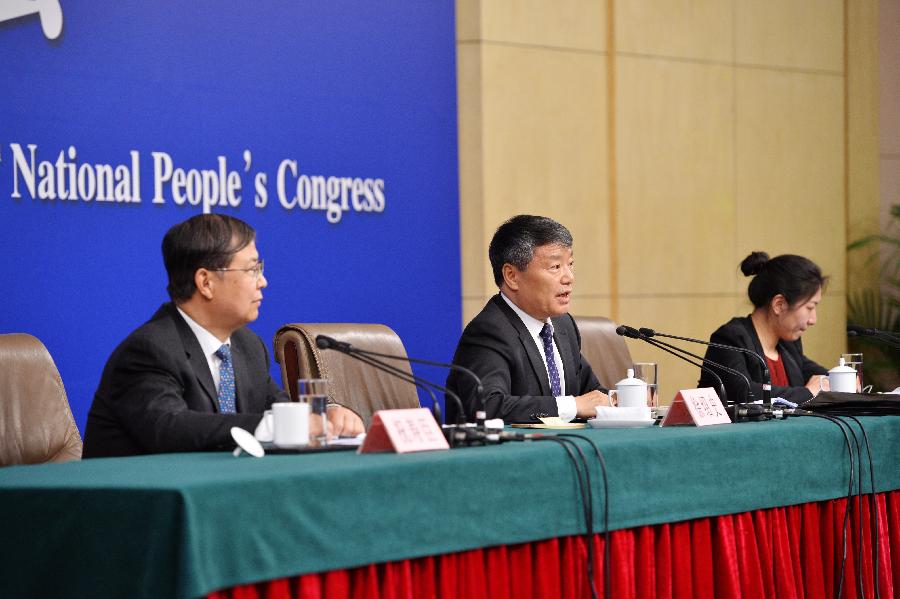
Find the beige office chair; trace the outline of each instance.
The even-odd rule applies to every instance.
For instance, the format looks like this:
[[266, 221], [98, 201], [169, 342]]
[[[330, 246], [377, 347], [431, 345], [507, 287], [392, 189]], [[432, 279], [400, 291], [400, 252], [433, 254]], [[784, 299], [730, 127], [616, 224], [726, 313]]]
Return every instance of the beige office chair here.
[[[277, 331], [274, 341], [275, 358], [281, 367], [283, 385], [293, 399], [297, 399], [297, 378], [324, 378], [330, 381], [329, 385], [331, 400], [355, 411], [368, 427], [375, 411], [383, 409], [420, 407], [415, 386], [334, 350], [320, 350], [315, 343], [316, 335], [325, 335], [350, 344], [358, 348], [388, 354], [406, 356], [406, 351], [398, 335], [388, 327], [378, 324], [323, 323], [319, 324], [286, 324]], [[411, 369], [407, 362], [399, 360], [385, 360], [410, 375]]]
[[632, 367], [633, 362], [627, 345], [624, 339], [615, 332], [617, 324], [605, 317], [588, 317], [574, 316], [581, 335], [582, 345], [582, 354], [591, 366], [594, 372], [603, 386], [609, 389], [614, 388], [616, 383], [626, 377], [626, 370]]
[[70, 408], [60, 375], [48, 351], [38, 339], [28, 334], [1, 334], [0, 339], [0, 466], [49, 462], [61, 462], [80, 459], [82, 454], [82, 442]]

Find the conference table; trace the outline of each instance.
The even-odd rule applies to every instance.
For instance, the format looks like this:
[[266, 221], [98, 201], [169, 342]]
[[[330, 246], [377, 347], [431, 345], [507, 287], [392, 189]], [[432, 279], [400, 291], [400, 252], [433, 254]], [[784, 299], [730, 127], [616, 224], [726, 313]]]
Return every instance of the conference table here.
[[[889, 597], [900, 576], [900, 416], [859, 417], [868, 441], [853, 422], [862, 457], [862, 496], [847, 500], [851, 464], [843, 432], [834, 423], [812, 417], [714, 426], [519, 432], [567, 433], [583, 450], [589, 466], [594, 535], [586, 542], [583, 506], [573, 462], [561, 444], [539, 440], [411, 454], [338, 452], [235, 457], [230, 452], [158, 455], [0, 468], [1, 547], [0, 597], [504, 597], [589, 596], [586, 573], [588, 541], [593, 551], [594, 580], [601, 597], [607, 576], [616, 597], [758, 596], [831, 597], [844, 562], [844, 596], [857, 596], [858, 581], [871, 593], [876, 555], [881, 597]], [[598, 461], [588, 439], [602, 451], [609, 485], [605, 490]], [[874, 496], [869, 475], [869, 456], [875, 476]], [[609, 542], [610, 570], [602, 559]], [[859, 482], [860, 462], [854, 459], [854, 475]]]

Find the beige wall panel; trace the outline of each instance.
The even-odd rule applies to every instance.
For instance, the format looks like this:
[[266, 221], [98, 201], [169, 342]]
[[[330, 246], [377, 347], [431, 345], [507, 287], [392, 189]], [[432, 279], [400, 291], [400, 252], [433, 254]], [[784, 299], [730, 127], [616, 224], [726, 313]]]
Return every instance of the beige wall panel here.
[[488, 41], [577, 49], [598, 52], [606, 50], [606, 0], [487, 0], [479, 2], [472, 0], [457, 0], [457, 35], [460, 40], [480, 39]]
[[672, 2], [660, 2], [656, 0], [620, 0], [615, 2], [616, 40], [616, 51], [623, 52], [727, 62], [733, 61], [734, 48], [733, 41], [733, 3], [720, 0], [680, 0]]
[[580, 287], [577, 283], [570, 309], [570, 314], [581, 316], [601, 316], [611, 318], [610, 311], [611, 307], [610, 305], [611, 301], [609, 297], [586, 297], [580, 293]]
[[879, 62], [881, 93], [880, 109], [881, 153], [900, 156], [900, 0], [880, 0], [879, 5], [880, 13], [879, 17], [880, 29], [879, 41], [881, 58]]
[[484, 123], [482, 117], [481, 44], [463, 44], [457, 46], [458, 128], [460, 192], [460, 227], [461, 249], [462, 287], [463, 296], [481, 295], [489, 291], [485, 289], [484, 268], [486, 246], [482, 247], [484, 235], [483, 208], [483, 162], [482, 131]]
[[793, 253], [804, 255], [816, 261], [832, 278], [831, 291], [845, 290], [845, 229], [843, 99], [843, 80], [835, 76], [738, 68], [737, 74], [737, 250], [732, 259], [735, 266], [752, 250], [764, 250], [770, 254]]
[[619, 292], [623, 295], [658, 293], [733, 293], [731, 249], [735, 235], [733, 184], [733, 67], [643, 58], [622, 57], [617, 60], [617, 131]]
[[[608, 292], [609, 270], [606, 105], [604, 56], [590, 54], [503, 46], [485, 45], [483, 49], [483, 74], [484, 228], [479, 250], [486, 255], [487, 245], [497, 226], [515, 214], [526, 213], [547, 215], [565, 224], [574, 235], [579, 292], [594, 294]], [[486, 259], [485, 279], [492, 282]]]
[[846, 351], [846, 320], [845, 299], [842, 293], [832, 294], [830, 290], [825, 295], [817, 310], [817, 324], [806, 331], [803, 336], [803, 344], [804, 354], [828, 369], [838, 365], [838, 360], [842, 353]]
[[[847, 24], [848, 36], [847, 67], [847, 167], [848, 207], [847, 237], [850, 242], [879, 232], [879, 74], [878, 61], [879, 43], [878, 0], [855, 0], [848, 3]], [[854, 251], [847, 254], [847, 289], [877, 288], [879, 276], [877, 261], [869, 260], [869, 251]]]
[[[686, 297], [620, 299], [621, 322], [636, 327], [647, 327], [667, 333], [707, 340], [712, 332], [733, 317], [747, 314], [737, 307], [742, 304], [742, 298], [734, 296]], [[643, 342], [629, 339], [629, 348], [635, 361], [651, 361], [659, 363], [662, 403], [669, 403], [679, 389], [694, 388], [699, 378], [699, 369]], [[702, 345], [676, 343], [701, 356], [706, 352]]]
[[455, 15], [456, 37], [457, 41], [472, 41], [480, 39], [481, 19], [481, 0], [455, 0]]
[[463, 317], [460, 329], [460, 334], [463, 327], [471, 321], [484, 307], [491, 295], [488, 296], [476, 298], [464, 298], [462, 303]]
[[844, 38], [843, 13], [843, 0], [754, 0], [735, 2], [736, 63], [742, 64], [773, 66], [804, 69], [818, 69], [843, 73], [843, 42]]

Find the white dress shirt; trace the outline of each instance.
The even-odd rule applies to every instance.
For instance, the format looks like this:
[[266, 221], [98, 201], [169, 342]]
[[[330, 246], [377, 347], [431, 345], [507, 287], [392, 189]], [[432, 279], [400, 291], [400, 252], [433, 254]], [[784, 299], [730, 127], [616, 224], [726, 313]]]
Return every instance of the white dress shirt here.
[[[566, 395], [565, 376], [564, 368], [560, 354], [554, 338], [553, 340], [553, 358], [560, 376], [560, 396], [555, 398], [556, 400], [559, 418], [564, 421], [569, 422], [578, 414], [574, 396]], [[519, 317], [532, 337], [544, 362], [545, 370], [547, 366], [547, 357], [544, 352], [544, 346], [540, 333], [545, 323], [552, 327], [552, 323], [549, 318], [545, 321], [539, 321], [522, 310], [506, 296], [501, 291], [500, 295]]]

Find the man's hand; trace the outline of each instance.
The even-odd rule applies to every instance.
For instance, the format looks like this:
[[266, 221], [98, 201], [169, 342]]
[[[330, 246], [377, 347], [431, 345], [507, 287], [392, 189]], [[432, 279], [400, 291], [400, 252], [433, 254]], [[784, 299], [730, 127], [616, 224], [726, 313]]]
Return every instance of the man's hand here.
[[596, 406], [612, 406], [611, 401], [608, 395], [596, 390], [595, 390], [574, 398], [576, 403], [577, 417], [582, 418], [594, 418], [596, 415]]
[[327, 416], [329, 424], [330, 433], [332, 437], [347, 436], [356, 436], [366, 431], [362, 420], [359, 415], [347, 408], [338, 405], [334, 407], [330, 406], [327, 410]]

